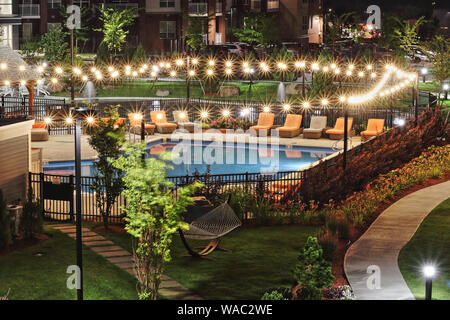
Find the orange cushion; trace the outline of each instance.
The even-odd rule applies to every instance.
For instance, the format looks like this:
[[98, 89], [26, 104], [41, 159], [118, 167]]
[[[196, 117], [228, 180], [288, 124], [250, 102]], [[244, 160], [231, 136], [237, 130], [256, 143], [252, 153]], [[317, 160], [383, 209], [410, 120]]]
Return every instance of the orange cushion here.
[[268, 130], [272, 128], [272, 126], [265, 126], [261, 125], [258, 125], [250, 127], [250, 129], [259, 130]]
[[177, 124], [173, 123], [157, 123], [158, 126], [163, 127], [177, 127]]
[[375, 136], [379, 134], [380, 133], [376, 131], [372, 131], [366, 130], [367, 131], [363, 131], [362, 130], [361, 135], [370, 136]]
[[344, 134], [344, 130], [330, 129], [326, 131], [326, 134]]
[[36, 122], [32, 125], [32, 129], [45, 129], [45, 123], [43, 122]]
[[271, 113], [260, 113], [259, 116], [257, 126], [270, 127], [270, 128], [272, 127], [274, 122], [275, 114]]
[[280, 127], [276, 129], [283, 132], [288, 132], [295, 131], [299, 129], [299, 127], [291, 127], [283, 126], [285, 127]]
[[302, 121], [302, 115], [292, 114], [287, 114], [285, 122], [284, 127], [293, 127], [297, 129], [300, 128]]

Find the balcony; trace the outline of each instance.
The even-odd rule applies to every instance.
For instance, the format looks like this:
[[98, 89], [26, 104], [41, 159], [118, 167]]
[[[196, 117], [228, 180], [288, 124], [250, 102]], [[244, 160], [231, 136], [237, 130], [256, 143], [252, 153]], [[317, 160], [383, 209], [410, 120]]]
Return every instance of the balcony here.
[[20, 9], [20, 13], [22, 17], [31, 18], [40, 18], [40, 4], [23, 4], [19, 5]]
[[197, 3], [191, 2], [188, 5], [188, 12], [190, 16], [207, 16], [208, 14], [208, 3], [204, 2]]

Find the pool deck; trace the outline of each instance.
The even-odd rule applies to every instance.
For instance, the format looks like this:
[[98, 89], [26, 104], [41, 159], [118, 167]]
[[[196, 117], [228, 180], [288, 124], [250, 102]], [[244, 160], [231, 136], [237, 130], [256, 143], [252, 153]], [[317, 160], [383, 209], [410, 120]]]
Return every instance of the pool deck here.
[[[42, 148], [43, 156], [43, 162], [70, 161], [74, 161], [74, 135], [51, 135], [48, 141], [36, 142], [31, 143], [32, 148]], [[323, 148], [331, 148], [336, 144], [336, 140], [323, 139], [303, 139], [301, 135], [294, 138], [277, 138], [278, 144], [290, 146], [312, 147]], [[260, 138], [252, 137], [247, 134], [223, 134], [223, 141], [236, 141], [237, 138], [239, 142], [244, 142], [271, 144], [273, 138], [269, 137], [265, 138]], [[82, 160], [91, 160], [97, 158], [97, 154], [89, 145], [87, 135], [82, 135], [81, 140], [81, 156]], [[157, 134], [146, 136], [146, 143], [154, 142], [163, 139], [170, 139], [175, 137], [171, 134]], [[218, 138], [218, 134], [203, 134], [200, 139], [192, 134], [186, 134], [196, 140], [211, 141]], [[128, 141], [140, 142], [140, 136], [127, 133], [126, 137]], [[352, 137], [352, 146], [355, 147], [361, 143], [360, 137]], [[344, 146], [341, 140], [336, 146], [341, 149]]]

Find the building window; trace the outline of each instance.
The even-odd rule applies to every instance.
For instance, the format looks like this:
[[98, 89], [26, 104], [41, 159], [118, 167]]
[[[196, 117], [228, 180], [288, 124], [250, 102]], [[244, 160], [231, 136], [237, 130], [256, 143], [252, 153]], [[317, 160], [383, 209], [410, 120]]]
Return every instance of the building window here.
[[307, 16], [302, 16], [302, 30], [304, 31], [308, 30], [309, 17]]
[[176, 37], [176, 21], [160, 21], [160, 38], [163, 39], [175, 39]]
[[48, 8], [52, 9], [56, 9], [60, 7], [61, 5], [61, 0], [49, 0], [48, 3]]
[[32, 38], [32, 23], [23, 23], [22, 28], [23, 26], [23, 32], [22, 36], [24, 40], [28, 40]]
[[81, 7], [84, 6], [89, 6], [90, 4], [90, 0], [74, 0], [73, 3], [75, 5], [77, 5]]
[[174, 8], [175, 6], [175, 0], [160, 0], [160, 8]]
[[4, 15], [11, 14], [13, 13], [12, 6], [13, 8], [12, 1], [12, 0], [10, 1], [6, 0], [4, 1], [0, 1], [0, 15]]

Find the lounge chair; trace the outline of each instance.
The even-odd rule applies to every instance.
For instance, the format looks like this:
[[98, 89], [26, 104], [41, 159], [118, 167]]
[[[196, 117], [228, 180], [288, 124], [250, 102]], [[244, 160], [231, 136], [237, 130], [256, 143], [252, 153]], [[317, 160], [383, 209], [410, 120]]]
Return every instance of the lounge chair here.
[[154, 124], [155, 123], [157, 131], [160, 133], [165, 134], [171, 133], [175, 131], [177, 127], [177, 124], [172, 122], [168, 122], [167, 120], [165, 111], [152, 111], [150, 112], [151, 120]]
[[[142, 115], [138, 113], [129, 113], [128, 116], [129, 121], [130, 125], [130, 132], [136, 134], [140, 134], [142, 129], [141, 128]], [[147, 123], [144, 123], [144, 130], [146, 135], [153, 135], [154, 133], [155, 125]]]
[[180, 128], [186, 130], [191, 133], [195, 132], [194, 131], [195, 123], [189, 121], [189, 116], [187, 112], [183, 111], [173, 111], [173, 114], [174, 120]]
[[378, 135], [383, 132], [384, 128], [384, 119], [369, 119], [368, 122], [367, 128], [366, 130], [361, 132], [361, 137], [362, 141], [366, 141], [373, 137], [374, 137]]
[[323, 131], [326, 127], [327, 121], [327, 117], [325, 116], [311, 116], [310, 128], [305, 128], [303, 131], [303, 138], [308, 139], [318, 139], [322, 137], [322, 133]]
[[279, 137], [284, 138], [290, 138], [295, 137], [302, 133], [303, 129], [301, 128], [302, 120], [302, 115], [292, 114], [287, 114], [284, 126], [275, 129], [279, 132]]
[[49, 139], [49, 135], [48, 131], [44, 122], [36, 122], [32, 125], [31, 134], [31, 141], [48, 141]]
[[261, 130], [267, 132], [267, 135], [270, 135], [270, 130], [272, 129], [275, 117], [275, 114], [271, 113], [260, 113], [259, 116], [258, 120], [257, 125], [250, 127], [250, 129], [256, 131], [257, 135], [259, 136]]
[[[344, 117], [341, 117], [337, 119], [337, 120], [334, 128], [326, 131], [326, 134], [328, 134], [329, 138], [333, 140], [340, 140], [344, 138]], [[351, 136], [351, 131], [353, 120], [353, 118], [348, 118], [348, 122], [347, 123], [349, 136]]]

